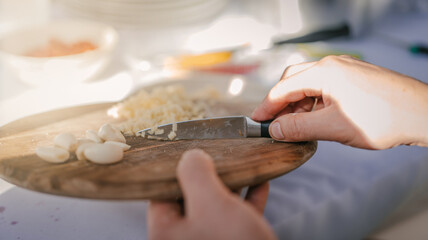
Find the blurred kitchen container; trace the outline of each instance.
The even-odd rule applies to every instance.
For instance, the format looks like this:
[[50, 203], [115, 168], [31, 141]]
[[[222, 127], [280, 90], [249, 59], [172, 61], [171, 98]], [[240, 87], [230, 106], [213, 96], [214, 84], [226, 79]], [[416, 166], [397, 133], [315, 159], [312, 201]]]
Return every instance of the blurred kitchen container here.
[[[103, 70], [106, 65], [109, 61], [117, 42], [118, 37], [116, 31], [111, 27], [107, 25], [95, 22], [76, 20], [65, 20], [21, 29], [9, 33], [0, 40], [0, 53], [5, 67], [26, 83], [33, 86], [37, 86], [51, 84], [66, 84], [80, 82], [90, 79]], [[96, 49], [77, 54], [53, 57], [33, 57], [25, 56], [26, 53], [35, 49], [46, 48], [51, 40], [57, 40], [68, 45], [83, 41], [88, 41], [95, 45]]]
[[116, 27], [136, 28], [158, 28], [176, 26], [201, 22], [211, 18], [223, 9], [228, 0], [125, 0], [58, 0], [58, 2], [64, 6], [67, 13], [80, 17], [108, 23]]
[[156, 75], [162, 70], [166, 58], [175, 55], [180, 54], [185, 51], [184, 47], [187, 40], [191, 35], [208, 27], [212, 20], [218, 17], [228, 5], [229, 0], [89, 0], [57, 0], [57, 4], [66, 16], [79, 18], [102, 22], [109, 24], [115, 27], [122, 38], [118, 46], [120, 55], [124, 58], [127, 65], [138, 71], [142, 70], [142, 74], [147, 76], [149, 71]]
[[357, 36], [369, 31], [375, 22], [379, 21], [383, 16], [389, 12], [391, 4], [395, 0], [299, 0], [267, 0], [263, 1], [253, 0], [246, 0], [244, 6], [250, 13], [263, 23], [268, 23], [274, 26], [278, 31], [278, 35], [283, 35], [284, 38], [297, 36], [327, 29], [332, 29], [347, 24], [351, 29], [352, 35]]
[[28, 26], [38, 24], [47, 23], [49, 19], [50, 9], [50, 0], [0, 0], [0, 36], [1, 36], [8, 32], [12, 31], [16, 29], [24, 26]]

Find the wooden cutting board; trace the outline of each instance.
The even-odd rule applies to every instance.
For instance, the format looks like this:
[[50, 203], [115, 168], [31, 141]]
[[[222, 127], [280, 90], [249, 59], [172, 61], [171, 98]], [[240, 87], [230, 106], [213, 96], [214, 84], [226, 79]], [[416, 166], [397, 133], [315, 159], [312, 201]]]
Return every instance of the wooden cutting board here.
[[[105, 114], [112, 103], [107, 103], [69, 108], [31, 116], [8, 124], [0, 128], [0, 177], [18, 186], [40, 192], [81, 198], [104, 199], [172, 199], [182, 196], [177, 182], [175, 170], [180, 157], [184, 151], [195, 148], [203, 149], [214, 158], [217, 172], [226, 185], [232, 189], [236, 189], [246, 186], [258, 184], [284, 174], [298, 167], [307, 161], [316, 151], [317, 142], [289, 143], [283, 143], [264, 138], [165, 141], [147, 140], [136, 137], [127, 137], [127, 143], [133, 147], [125, 153], [123, 162], [111, 165], [99, 165], [86, 161], [78, 161], [74, 155], [68, 162], [61, 164], [52, 164], [39, 159], [35, 154], [35, 149], [39, 146], [47, 146], [52, 145], [54, 137], [59, 133], [70, 132], [79, 137], [83, 137], [86, 130], [91, 129], [97, 130], [102, 124], [116, 121]], [[229, 104], [222, 111], [235, 114], [232, 109], [242, 113], [243, 108]], [[246, 104], [247, 109], [253, 109], [252, 105]]]

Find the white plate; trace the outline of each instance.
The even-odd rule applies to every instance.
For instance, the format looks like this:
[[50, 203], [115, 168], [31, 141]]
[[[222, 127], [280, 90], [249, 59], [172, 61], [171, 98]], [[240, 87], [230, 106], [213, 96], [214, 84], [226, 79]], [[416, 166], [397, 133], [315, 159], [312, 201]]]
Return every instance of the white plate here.
[[178, 3], [164, 3], [164, 5], [139, 3], [134, 2], [132, 3], [113, 1], [106, 1], [100, 2], [97, 0], [93, 1], [69, 0], [62, 0], [64, 4], [72, 15], [78, 16], [95, 20], [105, 21], [115, 25], [139, 25], [156, 27], [157, 26], [172, 26], [190, 23], [196, 23], [212, 17], [219, 13], [227, 5], [227, 0], [203, 0], [205, 1], [191, 0], [181, 1]]

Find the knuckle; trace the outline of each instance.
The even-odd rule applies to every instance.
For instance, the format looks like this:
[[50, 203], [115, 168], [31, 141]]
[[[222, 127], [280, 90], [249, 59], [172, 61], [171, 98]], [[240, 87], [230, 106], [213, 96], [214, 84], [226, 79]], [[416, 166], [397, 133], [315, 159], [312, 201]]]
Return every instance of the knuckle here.
[[321, 71], [325, 74], [330, 75], [334, 73], [340, 72], [349, 65], [350, 57], [348, 56], [343, 56], [331, 55], [326, 57], [325, 57], [318, 62], [318, 66]]
[[355, 58], [349, 55], [344, 54], [342, 55], [337, 56], [343, 59], [346, 59], [344, 58], [349, 59], [355, 59]]
[[280, 81], [284, 80], [289, 74], [290, 70], [292, 67], [292, 65], [290, 65], [286, 67], [281, 77]]
[[342, 59], [342, 57], [340, 56], [334, 55], [331, 55], [327, 56], [323, 58], [318, 62], [323, 65], [328, 64], [328, 65], [332, 64], [336, 64], [340, 62]]
[[320, 64], [328, 64], [332, 65], [332, 64], [336, 65], [344, 63], [355, 60], [359, 60], [349, 55], [330, 55], [325, 57], [320, 60]]

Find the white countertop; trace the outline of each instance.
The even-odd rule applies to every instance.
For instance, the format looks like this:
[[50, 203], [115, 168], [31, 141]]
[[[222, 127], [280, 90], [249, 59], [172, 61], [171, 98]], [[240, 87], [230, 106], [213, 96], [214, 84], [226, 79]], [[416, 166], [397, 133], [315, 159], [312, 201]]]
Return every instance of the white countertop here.
[[[295, 171], [273, 181], [265, 215], [281, 238], [296, 239], [361, 239], [373, 230], [408, 197], [415, 194], [428, 186], [428, 148], [402, 147], [384, 151], [369, 151], [347, 147], [336, 143], [320, 142], [316, 155], [307, 163]], [[146, 201], [101, 201], [78, 199], [48, 195], [30, 191], [13, 186], [0, 180], [0, 239], [146, 239]], [[4, 75], [0, 79], [0, 125], [23, 116], [59, 107], [92, 102], [119, 100], [130, 92], [134, 83], [131, 74], [125, 71], [112, 71], [104, 74], [107, 80], [86, 85], [85, 92], [77, 93], [69, 90], [59, 91], [47, 88], [39, 89], [30, 89], [13, 80], [11, 76]], [[373, 36], [358, 39], [333, 41], [325, 45], [333, 48], [362, 53], [364, 60], [377, 64], [428, 82], [428, 57], [414, 56], [406, 51]], [[388, 19], [377, 30], [411, 41], [424, 41], [428, 44], [428, 31], [424, 30], [428, 21], [428, 16], [418, 15], [407, 15]], [[107, 91], [93, 97], [88, 93], [102, 86], [104, 90], [118, 85], [117, 82], [126, 82], [113, 95]], [[51, 94], [51, 99], [60, 98], [61, 104], [39, 98], [46, 94]], [[75, 94], [80, 94], [79, 102], [75, 102]]]

